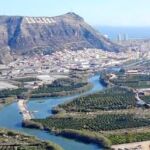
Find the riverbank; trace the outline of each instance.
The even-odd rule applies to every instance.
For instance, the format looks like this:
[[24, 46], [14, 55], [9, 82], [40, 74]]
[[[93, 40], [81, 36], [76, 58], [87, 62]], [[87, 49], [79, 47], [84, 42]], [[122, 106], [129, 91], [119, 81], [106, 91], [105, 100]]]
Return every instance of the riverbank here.
[[27, 128], [31, 128], [36, 129], [34, 128], [47, 131], [50, 133], [52, 133], [58, 136], [61, 136], [66, 138], [75, 140], [81, 142], [85, 143], [86, 144], [92, 143], [97, 145], [98, 147], [102, 148], [102, 147], [106, 149], [110, 149], [111, 147], [111, 141], [103, 135], [95, 132], [91, 132], [86, 130], [79, 130], [67, 129], [61, 130], [53, 128], [53, 129], [48, 128], [44, 126], [40, 123], [30, 120], [26, 121], [24, 121], [23, 126]]
[[[95, 132], [84, 129], [84, 130], [65, 129], [57, 129], [57, 127], [52, 128], [48, 128], [48, 126], [44, 126], [40, 123], [38, 122], [30, 121], [26, 127], [35, 128], [47, 131], [50, 133], [61, 136], [67, 138], [76, 140], [81, 142], [88, 143], [92, 143], [97, 144], [100, 148], [102, 147], [106, 149], [117, 148], [122, 147], [122, 145], [127, 147], [133, 144], [134, 142], [139, 143], [142, 141], [147, 141], [149, 139], [150, 135], [149, 128], [143, 127], [142, 129], [138, 128], [128, 129], [130, 131], [128, 132], [124, 129], [120, 130], [104, 131]], [[115, 145], [119, 143], [121, 144], [117, 145]], [[122, 143], [126, 143], [127, 144], [122, 144]], [[145, 142], [141, 142], [143, 143]], [[115, 149], [117, 150], [119, 149]], [[146, 148], [145, 150], [147, 150]]]
[[68, 96], [76, 94], [80, 94], [85, 92], [91, 89], [93, 85], [89, 83], [88, 84], [82, 87], [78, 88], [74, 90], [68, 91], [55, 92], [51, 93], [43, 93], [33, 94], [35, 93], [31, 94], [31, 98], [37, 98], [52, 97], [57, 97], [64, 96]]
[[56, 135], [62, 136], [67, 138], [76, 140], [81, 142], [88, 143], [92, 143], [96, 144], [101, 148], [110, 149], [111, 145], [111, 141], [106, 138], [106, 137], [101, 134], [95, 133], [97, 132], [92, 132], [84, 130], [80, 131], [82, 130], [76, 130], [66, 129], [64, 130], [57, 130], [55, 131]]

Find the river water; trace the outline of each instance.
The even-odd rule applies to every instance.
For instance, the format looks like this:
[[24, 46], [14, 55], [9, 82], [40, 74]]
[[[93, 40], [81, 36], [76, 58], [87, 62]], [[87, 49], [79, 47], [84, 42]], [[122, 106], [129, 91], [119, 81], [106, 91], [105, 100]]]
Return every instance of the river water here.
[[[59, 145], [65, 149], [63, 150], [77, 150], [81, 149], [86, 150], [99, 150], [101, 149], [97, 146], [93, 144], [86, 144], [73, 140], [65, 138], [48, 133], [48, 132], [35, 129], [33, 129], [23, 128], [21, 124], [22, 124], [22, 116], [19, 112], [19, 109], [17, 104], [16, 102], [12, 104], [6, 106], [0, 110], [0, 127], [4, 128], [11, 129], [32, 135], [37, 137], [42, 140], [49, 140]], [[36, 118], [44, 118], [49, 116], [52, 115], [51, 111], [53, 107], [63, 103], [71, 100], [74, 98], [99, 91], [104, 89], [104, 87], [100, 84], [99, 79], [99, 75], [95, 75], [91, 77], [90, 76], [89, 81], [93, 84], [93, 88], [88, 91], [84, 93], [71, 96], [59, 97], [48, 98], [36, 99], [30, 100], [27, 105], [30, 111], [35, 111], [34, 116]]]

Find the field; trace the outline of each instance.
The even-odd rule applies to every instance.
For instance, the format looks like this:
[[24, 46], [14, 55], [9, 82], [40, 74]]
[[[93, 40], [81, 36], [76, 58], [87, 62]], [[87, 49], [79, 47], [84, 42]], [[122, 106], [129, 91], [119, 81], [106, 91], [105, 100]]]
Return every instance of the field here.
[[15, 81], [22, 82], [26, 82], [39, 81], [39, 79], [32, 77], [25, 77], [27, 78], [23, 78], [15, 79]]
[[107, 136], [108, 140], [109, 138], [110, 140], [111, 141], [113, 145], [118, 144], [129, 143], [138, 142], [145, 141], [149, 141], [150, 139], [150, 132], [146, 131], [148, 132], [140, 132], [142, 133], [138, 132], [131, 133], [127, 132], [129, 133], [115, 134], [111, 134]]
[[[33, 78], [24, 78], [16, 79], [17, 83], [19, 84], [19, 88], [17, 89], [8, 89], [0, 90], [0, 99], [4, 99], [3, 100], [9, 97], [14, 97], [22, 95], [26, 95], [27, 99], [30, 95], [30, 97], [35, 98], [41, 97], [58, 96], [63, 96], [72, 94], [81, 93], [86, 91], [90, 89], [92, 86], [91, 84], [87, 82], [86, 77], [84, 80], [81, 78], [77, 78], [73, 77], [75, 78], [70, 78], [58, 79], [54, 81], [50, 84], [45, 84], [41, 86], [37, 89], [30, 90], [30, 89], [28, 90], [27, 88], [23, 88], [23, 84], [26, 82], [36, 81], [39, 79]], [[27, 91], [31, 91], [29, 92]], [[31, 93], [29, 94], [27, 93]]]
[[0, 81], [0, 90], [9, 89], [17, 89], [18, 87], [8, 82], [2, 81]]
[[146, 88], [150, 87], [150, 75], [144, 75], [140, 74], [138, 75], [117, 75], [119, 76], [115, 79], [114, 79], [110, 81], [116, 85], [123, 86], [128, 86], [134, 88]]
[[91, 88], [91, 84], [90, 84], [85, 80], [83, 81], [79, 79], [64, 78], [66, 79], [58, 79], [52, 82], [52, 84], [46, 84], [42, 86], [37, 89], [32, 91], [32, 97], [34, 97], [42, 95], [53, 96], [58, 96], [56, 95], [60, 96], [73, 94], [83, 92]]
[[128, 91], [128, 90], [116, 87], [115, 87], [108, 89], [103, 92], [100, 92], [86, 96], [75, 99], [71, 102], [61, 105], [58, 107], [62, 108], [68, 112], [88, 112], [100, 110], [109, 110], [126, 109], [133, 108], [136, 106], [136, 102], [135, 97], [133, 93], [134, 92]]
[[27, 91], [27, 89], [21, 88], [17, 89], [12, 89], [0, 90], [0, 98], [3, 98], [15, 96], [22, 94], [22, 93]]
[[149, 126], [150, 124], [150, 120], [146, 118], [141, 118], [132, 114], [101, 114], [103, 115], [98, 115], [94, 117], [82, 116], [84, 117], [50, 117], [45, 119], [35, 120], [36, 121], [41, 123], [46, 127], [52, 129], [73, 129], [80, 130], [85, 129], [91, 131], [106, 131], [110, 130], [123, 129], [140, 127]]
[[36, 149], [41, 150], [63, 150], [62, 148], [55, 144], [51, 142], [44, 142], [37, 139], [35, 137], [22, 134], [11, 131], [6, 130], [4, 129], [0, 129], [0, 149], [3, 150], [11, 150], [15, 149], [20, 150], [38, 150]]

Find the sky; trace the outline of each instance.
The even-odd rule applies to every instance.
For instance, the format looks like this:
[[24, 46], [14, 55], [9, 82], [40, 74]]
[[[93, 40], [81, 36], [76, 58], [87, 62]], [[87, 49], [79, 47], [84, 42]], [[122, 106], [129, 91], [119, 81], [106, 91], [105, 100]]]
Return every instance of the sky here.
[[96, 26], [146, 26], [150, 27], [150, 0], [0, 0], [0, 15], [13, 15], [34, 16], [55, 16], [67, 13], [68, 12], [74, 12], [81, 16], [90, 24]]

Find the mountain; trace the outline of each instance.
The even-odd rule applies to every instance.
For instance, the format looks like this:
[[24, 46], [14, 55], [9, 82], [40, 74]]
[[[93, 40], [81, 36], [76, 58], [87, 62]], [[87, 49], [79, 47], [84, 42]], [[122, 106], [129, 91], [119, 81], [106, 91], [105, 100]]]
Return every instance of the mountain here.
[[120, 50], [120, 46], [117, 45], [113, 43], [112, 42], [101, 35], [85, 22], [84, 19], [74, 13], [67, 13], [67, 14], [59, 16], [53, 17], [33, 17], [11, 16], [0, 16], [0, 52], [5, 49], [9, 49], [11, 50], [7, 54], [11, 52], [20, 54], [49, 53], [53, 51], [65, 49], [69, 49], [76, 50], [86, 48], [99, 48], [108, 51], [114, 51], [118, 52]]
[[10, 63], [13, 59], [13, 58], [10, 52], [11, 51], [9, 47], [2, 47], [4, 48], [0, 48], [0, 64], [6, 64]]

